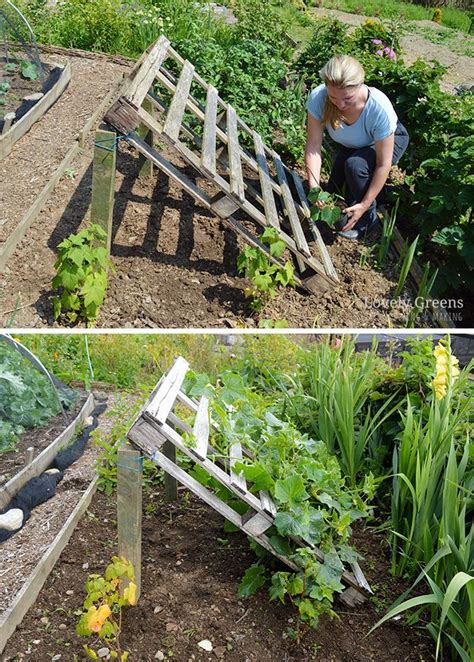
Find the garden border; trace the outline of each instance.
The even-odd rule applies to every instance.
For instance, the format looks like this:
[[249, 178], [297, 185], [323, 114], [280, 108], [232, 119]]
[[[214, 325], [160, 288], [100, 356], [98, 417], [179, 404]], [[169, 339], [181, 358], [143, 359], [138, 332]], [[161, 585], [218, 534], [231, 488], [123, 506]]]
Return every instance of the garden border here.
[[64, 65], [52, 63], [54, 67], [62, 69], [61, 74], [56, 82], [48, 92], [41, 97], [24, 116], [19, 119], [17, 123], [12, 124], [6, 132], [0, 135], [0, 161], [9, 155], [13, 146], [33, 125], [41, 116], [45, 114], [48, 110], [60, 97], [69, 83], [71, 78], [71, 65], [69, 61]]
[[[62, 446], [72, 439], [81, 423], [90, 415], [95, 406], [94, 396], [91, 392], [78, 414], [65, 430], [62, 431], [50, 445], [46, 448], [31, 462], [22, 469], [0, 489], [0, 509], [5, 508], [16, 493], [20, 489], [32, 478], [38, 476], [47, 469]], [[0, 632], [1, 630], [1, 621], [0, 623]]]
[[39, 593], [51, 571], [70, 538], [81, 517], [88, 507], [97, 488], [99, 476], [95, 476], [85, 491], [52, 543], [28, 577], [12, 603], [0, 617], [0, 654], [11, 636], [37, 598]]

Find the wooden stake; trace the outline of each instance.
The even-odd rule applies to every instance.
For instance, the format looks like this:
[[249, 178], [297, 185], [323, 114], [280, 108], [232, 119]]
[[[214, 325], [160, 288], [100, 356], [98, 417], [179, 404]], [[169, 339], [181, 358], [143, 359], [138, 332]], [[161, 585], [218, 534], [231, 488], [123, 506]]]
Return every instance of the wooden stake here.
[[[153, 162], [141, 155], [139, 156], [143, 162], [138, 175], [140, 179], [153, 176]], [[154, 134], [150, 129], [143, 124], [141, 124], [138, 130], [139, 135], [144, 141], [147, 144], [152, 148], [154, 144], [153, 138]], [[145, 97], [145, 98], [142, 104], [143, 109], [152, 116], [154, 116], [154, 106], [149, 98]]]
[[[117, 499], [118, 553], [132, 563], [135, 573], [135, 581], [137, 588], [137, 601], [140, 595], [141, 583], [141, 554], [142, 520], [142, 466], [141, 453], [128, 447], [118, 449]], [[121, 592], [126, 588], [128, 581], [124, 581]]]
[[92, 190], [91, 215], [91, 221], [102, 226], [107, 234], [106, 246], [110, 254], [112, 236], [112, 225], [115, 181], [116, 161], [116, 132], [105, 129], [105, 125], [101, 125], [96, 132], [93, 165]]
[[[172, 476], [168, 473], [166, 471], [164, 475], [164, 479], [165, 497], [166, 501], [176, 501], [178, 496], [178, 489], [177, 480]], [[176, 449], [174, 445], [169, 441], [167, 441], [163, 444], [162, 449], [163, 455], [175, 464], [176, 464]]]

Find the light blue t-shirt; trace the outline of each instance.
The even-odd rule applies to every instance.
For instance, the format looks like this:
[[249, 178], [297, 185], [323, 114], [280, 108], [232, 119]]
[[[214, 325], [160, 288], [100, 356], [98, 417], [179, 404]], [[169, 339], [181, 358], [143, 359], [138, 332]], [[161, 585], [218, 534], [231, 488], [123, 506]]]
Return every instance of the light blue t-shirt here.
[[[398, 118], [390, 101], [384, 93], [373, 87], [368, 87], [369, 95], [363, 110], [356, 122], [351, 125], [342, 124], [339, 128], [333, 129], [329, 122], [325, 127], [332, 138], [338, 143], [346, 147], [355, 149], [373, 145], [375, 141], [383, 140], [395, 131]], [[327, 96], [326, 84], [322, 84], [310, 92], [306, 106], [307, 110], [316, 120], [322, 120], [325, 101]]]

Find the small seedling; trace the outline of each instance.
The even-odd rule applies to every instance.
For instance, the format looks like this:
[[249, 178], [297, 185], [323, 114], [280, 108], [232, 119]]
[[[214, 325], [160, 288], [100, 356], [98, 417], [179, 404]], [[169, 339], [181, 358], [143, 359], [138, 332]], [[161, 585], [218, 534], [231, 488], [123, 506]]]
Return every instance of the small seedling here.
[[[254, 310], [259, 311], [263, 308], [268, 299], [276, 296], [280, 285], [284, 287], [295, 285], [293, 265], [287, 260], [284, 265], [280, 266], [271, 262], [263, 251], [254, 247], [247, 247], [237, 258], [237, 267], [239, 272], [252, 281], [253, 287], [245, 289], [245, 294], [253, 299], [251, 305]], [[266, 228], [260, 237], [261, 241], [269, 247], [270, 254], [277, 259], [281, 259], [286, 248], [285, 243], [280, 239], [276, 228]]]
[[38, 79], [39, 75], [38, 67], [33, 63], [27, 61], [23, 61], [20, 66], [21, 76], [26, 79], [33, 81]]
[[64, 176], [69, 179], [74, 180], [76, 177], [78, 173], [78, 170], [74, 168], [70, 167], [69, 168], [65, 168], [64, 172]]
[[382, 234], [378, 254], [378, 264], [381, 268], [385, 262], [390, 246], [398, 213], [399, 201], [399, 197], [390, 213], [391, 214], [384, 213], [382, 228]]
[[[105, 643], [109, 649], [110, 658], [126, 662], [130, 652], [121, 650], [119, 638], [120, 638], [123, 606], [136, 605], [136, 586], [133, 566], [128, 560], [122, 557], [113, 556], [111, 562], [107, 567], [103, 576], [96, 574], [89, 575], [86, 585], [87, 596], [83, 604], [83, 608], [79, 622], [76, 628], [77, 634], [90, 637], [94, 636]], [[99, 656], [94, 649], [84, 644], [84, 650], [89, 658], [97, 660]], [[128, 582], [122, 593], [121, 589], [125, 581]]]

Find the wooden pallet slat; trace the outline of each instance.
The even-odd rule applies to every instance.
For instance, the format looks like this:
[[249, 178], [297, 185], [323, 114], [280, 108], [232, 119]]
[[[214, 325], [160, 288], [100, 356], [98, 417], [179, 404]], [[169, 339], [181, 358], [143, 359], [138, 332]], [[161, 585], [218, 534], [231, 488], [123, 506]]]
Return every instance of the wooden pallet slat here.
[[207, 396], [202, 396], [197, 409], [193, 430], [193, 432], [196, 442], [195, 447], [191, 449], [196, 456], [203, 460], [205, 460], [207, 456], [210, 427], [208, 407], [209, 402]]
[[265, 215], [270, 225], [279, 230], [280, 225], [273, 192], [270, 175], [263, 142], [261, 136], [254, 130], [253, 137], [255, 150], [258, 166], [259, 164], [259, 176], [264, 204], [265, 211]]
[[139, 107], [149, 90], [162, 64], [167, 56], [170, 42], [163, 34], [158, 40], [142, 64], [142, 65], [127, 89], [126, 96], [134, 106]]
[[179, 390], [180, 390], [189, 366], [188, 362], [181, 357], [179, 357], [168, 374], [164, 378], [159, 389], [152, 400], [147, 407], [147, 413], [160, 423], [165, 422], [175, 402]]
[[308, 257], [311, 257], [311, 253], [301, 226], [294, 201], [292, 197], [282, 161], [279, 155], [273, 150], [273, 159], [275, 166], [282, 193], [285, 209], [287, 213], [288, 219], [294, 234], [296, 245], [299, 251]]
[[217, 112], [218, 94], [216, 88], [210, 85], [207, 94], [202, 144], [201, 155], [201, 168], [211, 176], [214, 176], [216, 172], [216, 140], [217, 118]]
[[268, 492], [263, 490], [259, 491], [259, 495], [262, 507], [263, 510], [272, 516], [275, 516], [277, 511], [276, 507]]
[[243, 458], [242, 449], [240, 442], [234, 442], [230, 447], [229, 451], [230, 467], [231, 471], [230, 475], [231, 479], [231, 483], [240, 491], [245, 494], [247, 491], [247, 483], [242, 471], [237, 473], [234, 471], [234, 467], [237, 462], [241, 462]]
[[230, 181], [230, 192], [242, 203], [245, 199], [245, 193], [242, 170], [241, 157], [241, 153], [238, 136], [237, 125], [237, 118], [235, 110], [231, 105], [228, 105], [227, 112], [227, 127], [228, 147], [229, 159]]
[[193, 79], [194, 71], [194, 66], [186, 60], [177, 84], [173, 98], [170, 105], [163, 129], [163, 133], [165, 133], [171, 141], [176, 142], [178, 139], [188, 97]]
[[254, 537], [260, 536], [262, 534], [272, 526], [272, 522], [265, 517], [258, 513], [255, 513], [255, 511], [250, 510], [242, 516], [242, 521], [243, 529], [248, 533]]

